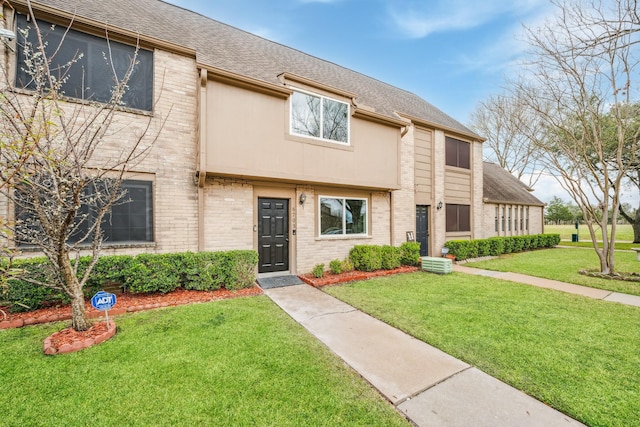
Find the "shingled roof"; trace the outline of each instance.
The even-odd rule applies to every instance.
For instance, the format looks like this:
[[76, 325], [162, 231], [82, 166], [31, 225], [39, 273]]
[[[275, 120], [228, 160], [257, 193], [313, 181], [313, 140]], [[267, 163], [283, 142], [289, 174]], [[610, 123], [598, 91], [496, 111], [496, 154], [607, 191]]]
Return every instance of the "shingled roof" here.
[[[416, 95], [354, 71], [249, 33], [180, 7], [158, 0], [39, 0], [32, 3], [37, 14], [38, 4], [43, 5], [74, 14], [79, 22], [85, 19], [107, 24], [112, 28], [119, 28], [191, 49], [196, 52], [196, 59], [199, 64], [277, 85], [282, 85], [277, 76], [285, 72], [304, 77], [322, 84], [356, 94], [356, 103], [375, 108], [375, 113], [394, 118], [400, 113], [478, 140], [482, 138], [454, 119]], [[25, 3], [19, 0], [13, 3]]]
[[483, 198], [486, 203], [516, 204], [538, 206], [544, 206], [544, 203], [531, 194], [530, 189], [523, 183], [502, 167], [494, 163], [483, 162]]

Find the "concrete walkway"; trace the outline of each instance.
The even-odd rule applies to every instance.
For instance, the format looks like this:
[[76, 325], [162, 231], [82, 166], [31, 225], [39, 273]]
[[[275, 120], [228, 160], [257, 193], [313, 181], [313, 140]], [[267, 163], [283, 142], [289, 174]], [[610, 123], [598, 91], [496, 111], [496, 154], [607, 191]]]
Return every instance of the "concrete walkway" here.
[[367, 380], [402, 413], [417, 426], [477, 426], [482, 427], [533, 426], [582, 426], [582, 424], [469, 365], [370, 316], [308, 285], [297, 285], [263, 290], [273, 301]]
[[538, 287], [551, 289], [583, 296], [595, 299], [619, 303], [632, 306], [640, 307], [640, 296], [631, 295], [593, 288], [543, 278], [535, 277], [517, 273], [493, 271], [470, 267], [462, 265], [454, 264], [453, 271], [469, 274], [480, 275], [520, 283], [526, 284]]

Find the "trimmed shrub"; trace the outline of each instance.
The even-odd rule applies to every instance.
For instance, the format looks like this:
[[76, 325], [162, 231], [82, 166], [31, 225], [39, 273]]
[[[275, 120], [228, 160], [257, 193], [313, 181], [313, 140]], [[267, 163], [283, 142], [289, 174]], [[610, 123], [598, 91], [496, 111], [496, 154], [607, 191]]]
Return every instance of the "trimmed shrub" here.
[[180, 273], [183, 269], [184, 263], [180, 254], [141, 254], [134, 257], [131, 267], [128, 272], [128, 276], [125, 282], [125, 286], [133, 293], [152, 293], [156, 292], [165, 293], [171, 292], [180, 286]]
[[524, 242], [521, 238], [521, 236], [513, 236], [512, 238], [511, 236], [512, 246], [512, 251], [515, 252], [520, 252], [522, 251], [524, 246]]
[[504, 251], [504, 243], [503, 238], [499, 237], [492, 237], [485, 240], [488, 242], [489, 246], [489, 251], [488, 255], [491, 256], [497, 256], [503, 253]]
[[236, 290], [249, 288], [255, 285], [256, 277], [256, 267], [258, 263], [258, 252], [251, 250], [233, 250], [231, 251], [223, 252], [226, 256], [226, 265], [223, 270], [228, 273], [226, 280], [223, 284], [227, 290]]
[[490, 256], [491, 245], [490, 241], [487, 239], [479, 239], [481, 240], [476, 240], [477, 248], [477, 256], [480, 257]]
[[451, 240], [453, 241], [446, 242], [444, 246], [449, 249], [449, 253], [455, 256], [457, 260], [470, 258], [473, 256], [469, 255], [472, 253], [470, 245], [471, 240]]
[[449, 249], [449, 253], [454, 255], [459, 260], [488, 255], [495, 256], [528, 250], [553, 247], [560, 243], [560, 234], [540, 234], [538, 235], [507, 236], [505, 237], [494, 237], [486, 239], [466, 240], [454, 240], [446, 242], [444, 246]]
[[395, 247], [387, 245], [383, 245], [380, 249], [382, 260], [382, 269], [390, 270], [401, 267], [401, 252], [399, 247]]
[[420, 266], [421, 262], [420, 251], [420, 242], [403, 242], [400, 246], [400, 257], [401, 265], [412, 266]]
[[504, 254], [508, 254], [513, 252], [513, 241], [511, 237], [503, 237], [503, 247], [504, 245], [503, 252]]
[[[93, 268], [91, 273], [85, 285], [84, 290], [85, 295], [90, 296], [103, 289], [104, 286], [110, 284], [118, 284], [123, 287], [133, 260], [133, 256], [127, 255], [116, 255], [112, 256], [101, 256]], [[81, 257], [78, 270], [79, 274], [84, 271], [92, 257]]]
[[181, 271], [180, 282], [184, 289], [209, 291], [220, 289], [223, 284], [217, 273], [223, 266], [224, 260], [222, 253], [202, 252], [196, 253], [189, 252], [182, 254], [183, 270]]
[[312, 275], [317, 278], [322, 278], [324, 275], [324, 264], [320, 263], [322, 264], [317, 264], [313, 267], [312, 271]]
[[[215, 290], [224, 287], [230, 291], [254, 286], [258, 256], [257, 251], [237, 250], [239, 251], [165, 254], [141, 254], [135, 257], [127, 255], [107, 256], [100, 257], [84, 287], [85, 296], [90, 296], [107, 285], [115, 283], [123, 285], [133, 293], [171, 292], [181, 285], [184, 289], [204, 290]], [[45, 257], [15, 260], [15, 267], [23, 271], [20, 277], [10, 279], [7, 293], [4, 297], [11, 305], [11, 311], [28, 311], [52, 304], [69, 303], [69, 298], [61, 291], [55, 290], [29, 283], [21, 277], [28, 278], [45, 283], [54, 283], [52, 266]], [[92, 257], [80, 257], [77, 271], [80, 277], [85, 271]]]
[[381, 247], [372, 245], [356, 245], [351, 250], [349, 256], [356, 270], [365, 271], [371, 271], [380, 270], [382, 267], [382, 254]]
[[344, 258], [346, 259], [342, 260], [342, 271], [345, 272], [349, 272], [354, 270], [354, 266], [350, 259], [348, 258]]
[[338, 259], [333, 259], [335, 260], [330, 261], [329, 267], [332, 274], [339, 274], [343, 272], [343, 263], [342, 261]]

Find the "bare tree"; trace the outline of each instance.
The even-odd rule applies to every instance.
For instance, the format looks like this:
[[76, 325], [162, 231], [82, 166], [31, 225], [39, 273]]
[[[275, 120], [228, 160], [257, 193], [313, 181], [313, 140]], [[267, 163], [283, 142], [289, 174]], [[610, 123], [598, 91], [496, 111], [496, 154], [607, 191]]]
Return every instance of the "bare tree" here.
[[486, 100], [480, 102], [472, 112], [469, 127], [477, 133], [488, 139], [483, 145], [485, 160], [496, 163], [519, 179], [525, 181], [529, 187], [533, 187], [537, 182], [544, 171], [536, 141], [543, 130], [538, 116], [529, 110], [526, 102], [510, 94], [492, 95]]
[[[544, 154], [543, 159], [580, 208], [599, 259], [601, 273], [615, 272], [614, 246], [616, 231], [615, 221], [609, 225], [608, 214], [611, 207], [613, 219], [617, 217], [623, 180], [637, 160], [637, 143], [630, 146], [626, 142], [636, 130], [631, 125], [630, 106], [637, 95], [634, 79], [638, 73], [638, 57], [633, 35], [635, 31], [637, 18], [634, 0], [619, 0], [606, 3], [591, 1], [556, 1], [557, 15], [539, 28], [526, 29], [532, 58], [520, 82], [514, 85], [514, 90], [540, 118], [545, 127], [545, 137], [537, 142]], [[607, 136], [606, 116], [613, 117], [615, 138], [611, 141]], [[596, 228], [602, 229], [603, 242], [600, 246], [596, 240]]]
[[[73, 101], [65, 95], [65, 88], [70, 79], [83, 82], [85, 70], [77, 65], [84, 52], [76, 52], [72, 59], [60, 62], [57, 58], [65, 43], [66, 31], [54, 47], [49, 44], [31, 9], [31, 3], [27, 2], [31, 18], [31, 28], [21, 34], [24, 63], [19, 65], [29, 81], [21, 83], [25, 90], [13, 90], [8, 77], [0, 95], [0, 127], [3, 139], [27, 146], [32, 153], [22, 166], [12, 172], [11, 185], [2, 188], [2, 194], [15, 205], [16, 216], [13, 237], [18, 244], [35, 247], [45, 254], [52, 266], [51, 281], [46, 283], [26, 279], [37, 285], [58, 289], [70, 297], [72, 309], [72, 327], [79, 331], [88, 329], [84, 303], [83, 287], [99, 257], [104, 238], [103, 221], [115, 204], [127, 202], [127, 196], [122, 184], [125, 174], [138, 164], [156, 139], [162, 126], [149, 116], [132, 138], [126, 113], [122, 108], [129, 81], [138, 64], [138, 48], [132, 48], [124, 73], [117, 72], [107, 34], [103, 59], [113, 81], [110, 93], [98, 103], [89, 97]], [[78, 262], [81, 250], [91, 254], [91, 260], [85, 270], [79, 273]], [[118, 134], [126, 129], [127, 136]], [[4, 174], [2, 180], [8, 182]]]

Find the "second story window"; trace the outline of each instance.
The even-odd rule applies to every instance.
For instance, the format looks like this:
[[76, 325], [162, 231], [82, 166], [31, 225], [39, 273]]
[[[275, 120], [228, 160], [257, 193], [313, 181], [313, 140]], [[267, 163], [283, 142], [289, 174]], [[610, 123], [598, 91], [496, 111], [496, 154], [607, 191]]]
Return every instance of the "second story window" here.
[[449, 137], [445, 137], [446, 165], [467, 169], [470, 169], [470, 144], [464, 141]]
[[[54, 25], [38, 19], [38, 25], [43, 39], [52, 77], [62, 82], [61, 90], [66, 97], [101, 102], [109, 102], [116, 83], [114, 72], [120, 82], [132, 66], [133, 68], [121, 104], [124, 107], [152, 112], [153, 102], [153, 53], [148, 50], [140, 49], [135, 57], [135, 47], [76, 31], [63, 26]], [[19, 88], [32, 89], [36, 87], [33, 72], [29, 72], [29, 64], [33, 62], [33, 55], [38, 52], [39, 46], [33, 22], [28, 22], [25, 15], [17, 14], [18, 35], [16, 52], [17, 60], [15, 85]]]
[[291, 116], [290, 125], [292, 134], [311, 137], [347, 144], [349, 143], [349, 104], [321, 96], [295, 91], [291, 97]]

